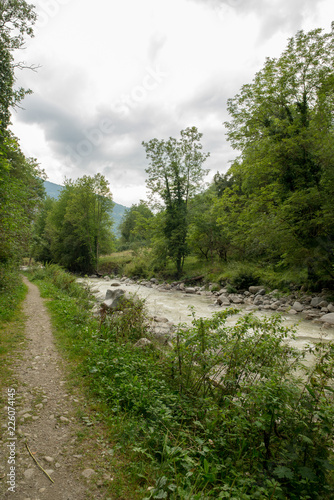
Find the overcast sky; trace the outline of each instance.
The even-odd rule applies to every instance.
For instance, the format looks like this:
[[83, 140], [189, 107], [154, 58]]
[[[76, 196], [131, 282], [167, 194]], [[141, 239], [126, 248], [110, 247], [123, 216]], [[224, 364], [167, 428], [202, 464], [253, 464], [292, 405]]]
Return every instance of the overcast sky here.
[[142, 142], [153, 138], [166, 139], [170, 136], [179, 137], [180, 130], [195, 125], [203, 135], [204, 151], [212, 153], [205, 165], [210, 171], [209, 181], [217, 171], [225, 172], [236, 155], [226, 140], [223, 122], [228, 120], [226, 101], [237, 93], [242, 85], [251, 81], [257, 71], [262, 68], [266, 57], [278, 57], [285, 48], [288, 39], [301, 29], [305, 31], [320, 27], [328, 32], [334, 17], [334, 0], [93, 0], [35, 0], [34, 4], [39, 17], [35, 30], [35, 38], [27, 41], [26, 50], [17, 55], [23, 61], [41, 66], [37, 72], [21, 71], [18, 75], [18, 84], [32, 89], [33, 94], [24, 99], [24, 109], [13, 112], [13, 132], [19, 137], [22, 149], [26, 156], [37, 158], [51, 182], [63, 184], [65, 177], [72, 179], [101, 172], [108, 179], [115, 202], [128, 206], [146, 198], [145, 169], [148, 165]]

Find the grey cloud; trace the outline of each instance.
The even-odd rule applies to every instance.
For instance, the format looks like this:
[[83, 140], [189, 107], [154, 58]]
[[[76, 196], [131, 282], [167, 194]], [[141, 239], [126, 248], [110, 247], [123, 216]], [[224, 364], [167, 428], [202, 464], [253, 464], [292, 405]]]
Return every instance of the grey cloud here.
[[268, 0], [189, 0], [206, 6], [216, 11], [218, 15], [224, 16], [224, 8], [229, 7], [235, 9], [239, 15], [246, 15], [254, 12], [261, 21], [261, 27], [258, 39], [259, 43], [265, 39], [270, 39], [277, 31], [288, 31], [292, 34], [302, 28], [303, 21], [310, 12], [314, 12], [319, 9], [323, 0], [273, 0], [269, 3]]

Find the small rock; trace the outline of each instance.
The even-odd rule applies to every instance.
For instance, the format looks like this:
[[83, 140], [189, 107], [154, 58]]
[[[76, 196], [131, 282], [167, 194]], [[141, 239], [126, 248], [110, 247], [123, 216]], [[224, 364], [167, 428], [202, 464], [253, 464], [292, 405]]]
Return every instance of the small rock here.
[[110, 281], [110, 277], [106, 275], [106, 277], [105, 275], [103, 279], [106, 281]]
[[35, 472], [35, 470], [33, 469], [26, 469], [28, 470], [24, 471], [23, 476], [24, 474], [25, 479], [31, 479], [33, 476]]
[[327, 307], [327, 308], [330, 313], [334, 313], [334, 306], [331, 302]]
[[294, 315], [298, 314], [298, 313], [295, 309], [291, 308], [288, 312], [289, 314]]
[[262, 286], [250, 286], [249, 288], [249, 292], [254, 295], [260, 292], [263, 288]]
[[86, 478], [87, 479], [88, 479], [92, 476], [96, 474], [94, 470], [90, 469], [87, 469], [82, 472], [82, 476]]
[[243, 299], [239, 298], [241, 297], [234, 297], [236, 296], [232, 297], [231, 298], [232, 303], [237, 304], [241, 304], [243, 303]]
[[230, 301], [229, 298], [224, 295], [220, 295], [217, 299], [216, 303], [219, 305], [224, 305], [222, 306], [230, 305]]
[[135, 343], [137, 344], [134, 344], [134, 347], [145, 347], [153, 343], [148, 339], [146, 338], [142, 338]]
[[304, 310], [304, 306], [300, 303], [301, 302], [295, 301], [292, 307], [295, 311], [300, 312], [302, 312]]
[[196, 293], [196, 289], [192, 287], [186, 287], [184, 291], [186, 292], [184, 293], [190, 294], [194, 294]]
[[44, 459], [46, 462], [50, 463], [54, 462], [54, 458], [53, 457], [45, 456]]
[[112, 287], [116, 287], [120, 286], [120, 282], [119, 282], [113, 281], [115, 282], [110, 283], [111, 288]]
[[61, 422], [65, 423], [69, 423], [70, 422], [69, 419], [63, 416], [61, 416], [60, 419]]
[[320, 308], [327, 308], [328, 304], [328, 302], [324, 300], [322, 300], [318, 305], [317, 307]]
[[262, 304], [263, 301], [261, 296], [260, 295], [256, 295], [258, 296], [255, 296], [253, 304], [257, 306]]
[[168, 319], [164, 317], [156, 316], [154, 316], [153, 319], [155, 322], [162, 323], [168, 323]]

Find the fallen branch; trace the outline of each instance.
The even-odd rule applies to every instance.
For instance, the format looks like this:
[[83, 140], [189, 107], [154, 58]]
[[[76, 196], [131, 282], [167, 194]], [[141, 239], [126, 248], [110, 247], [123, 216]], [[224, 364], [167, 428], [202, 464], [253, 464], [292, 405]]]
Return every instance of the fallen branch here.
[[35, 458], [31, 452], [27, 443], [27, 441], [25, 444], [28, 451], [30, 455], [33, 459], [37, 465], [44, 473], [49, 479], [52, 483], [54, 483], [53, 479], [52, 479], [39, 463], [36, 458]]

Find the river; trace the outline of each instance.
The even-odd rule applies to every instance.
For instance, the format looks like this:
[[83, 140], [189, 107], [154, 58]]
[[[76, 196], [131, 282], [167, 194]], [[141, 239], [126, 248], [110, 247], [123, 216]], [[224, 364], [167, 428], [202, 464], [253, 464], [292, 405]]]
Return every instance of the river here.
[[[118, 287], [123, 289], [126, 293], [135, 295], [142, 299], [145, 299], [146, 306], [150, 315], [162, 316], [166, 318], [174, 324], [181, 323], [191, 324], [192, 318], [189, 306], [193, 307], [197, 318], [201, 317], [206, 318], [210, 317], [216, 312], [222, 310], [222, 308], [214, 304], [216, 297], [203, 295], [189, 294], [180, 291], [172, 290], [168, 291], [160, 290], [154, 287], [150, 288], [136, 284], [130, 284], [120, 283]], [[282, 317], [283, 324], [290, 327], [296, 326], [296, 339], [291, 341], [295, 347], [301, 349], [308, 345], [319, 341], [328, 342], [334, 340], [334, 328], [324, 329], [322, 324], [304, 320], [301, 314], [293, 315], [293, 316], [283, 312]], [[101, 301], [105, 299], [106, 291], [115, 287], [111, 287], [112, 282], [96, 278], [90, 278], [86, 279], [80, 279], [77, 281], [89, 285], [98, 300]], [[232, 316], [227, 319], [227, 324], [231, 325], [235, 324], [239, 317], [249, 311], [247, 305], [238, 305], [239, 313]], [[274, 311], [255, 311], [254, 313], [257, 317], [261, 317], [273, 315]]]

